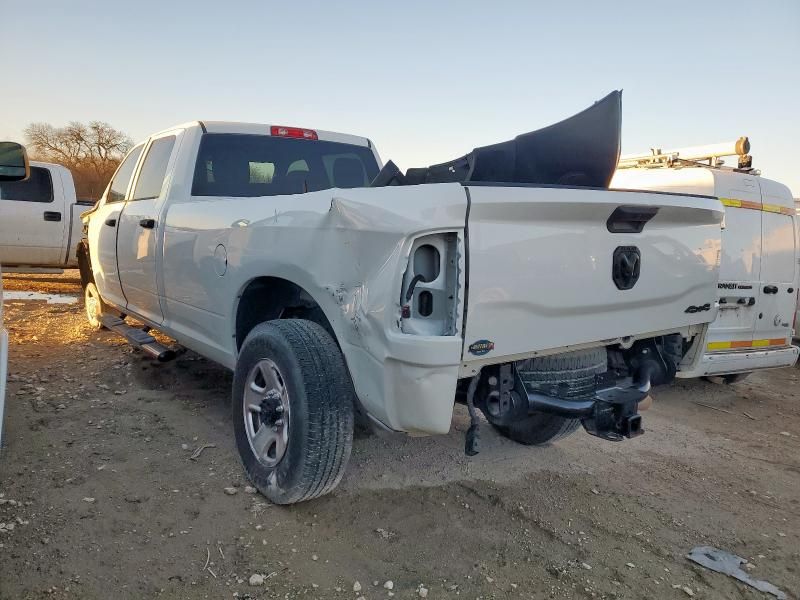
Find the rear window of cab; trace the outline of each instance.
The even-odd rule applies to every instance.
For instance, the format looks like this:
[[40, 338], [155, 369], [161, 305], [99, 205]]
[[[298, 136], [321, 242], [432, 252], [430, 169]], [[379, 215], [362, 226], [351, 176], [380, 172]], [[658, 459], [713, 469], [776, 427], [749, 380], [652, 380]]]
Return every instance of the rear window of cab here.
[[34, 166], [30, 168], [30, 175], [28, 179], [22, 181], [12, 182], [4, 182], [0, 183], [0, 200], [7, 200], [27, 202], [48, 203], [53, 202], [54, 198], [52, 178], [49, 169]]
[[248, 134], [215, 134], [207, 133], [202, 135], [195, 168], [192, 189], [192, 196], [223, 196], [240, 197], [296, 194], [333, 188], [353, 188], [366, 186], [377, 174], [379, 169], [373, 153], [369, 148], [345, 143]]

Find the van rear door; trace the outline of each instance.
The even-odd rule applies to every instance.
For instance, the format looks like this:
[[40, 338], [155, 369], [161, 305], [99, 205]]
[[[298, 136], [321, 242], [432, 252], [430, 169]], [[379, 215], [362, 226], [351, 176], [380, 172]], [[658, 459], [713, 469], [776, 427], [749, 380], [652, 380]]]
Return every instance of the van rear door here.
[[708, 332], [707, 351], [725, 351], [738, 348], [747, 348], [751, 346], [760, 308], [758, 304], [758, 284], [761, 267], [762, 235], [761, 195], [756, 177], [721, 177], [715, 172], [716, 192], [725, 206], [724, 227], [722, 233], [722, 249], [718, 290], [720, 308], [717, 319]]
[[759, 310], [759, 317], [756, 321], [754, 336], [754, 345], [761, 347], [777, 347], [786, 346], [791, 343], [791, 330], [795, 308], [797, 287], [796, 234], [794, 219], [794, 204], [791, 194], [786, 186], [767, 179], [759, 179], [762, 202], [761, 220], [762, 224], [762, 242], [760, 280], [756, 306]]

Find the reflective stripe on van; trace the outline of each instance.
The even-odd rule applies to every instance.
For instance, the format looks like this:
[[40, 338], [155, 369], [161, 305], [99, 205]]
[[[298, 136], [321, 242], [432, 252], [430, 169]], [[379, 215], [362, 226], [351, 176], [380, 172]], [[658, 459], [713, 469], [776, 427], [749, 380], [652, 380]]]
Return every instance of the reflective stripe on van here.
[[766, 347], [788, 346], [791, 341], [787, 338], [774, 338], [770, 339], [750, 340], [715, 342], [711, 342], [707, 344], [708, 351], [716, 350], [739, 349], [761, 348]]
[[731, 198], [720, 198], [721, 203], [727, 207], [741, 208], [790, 215], [795, 215], [795, 209], [793, 208], [772, 204], [763, 204], [759, 202], [750, 201]]

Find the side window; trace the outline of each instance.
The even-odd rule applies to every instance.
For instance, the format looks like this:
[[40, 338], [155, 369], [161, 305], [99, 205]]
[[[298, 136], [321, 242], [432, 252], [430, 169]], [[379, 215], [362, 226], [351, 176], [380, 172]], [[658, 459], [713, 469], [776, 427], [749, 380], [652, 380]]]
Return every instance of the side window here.
[[151, 199], [160, 196], [170, 157], [176, 140], [175, 136], [168, 136], [154, 140], [149, 149], [146, 156], [138, 178], [132, 200]]
[[106, 201], [107, 203], [123, 201], [128, 186], [136, 164], [144, 146], [140, 145], [131, 150], [120, 166], [110, 186]]
[[28, 202], [49, 203], [54, 201], [52, 180], [51, 175], [49, 170], [41, 167], [31, 167], [30, 171], [30, 175], [27, 180], [15, 182], [4, 182], [0, 183], [0, 200], [7, 200]]

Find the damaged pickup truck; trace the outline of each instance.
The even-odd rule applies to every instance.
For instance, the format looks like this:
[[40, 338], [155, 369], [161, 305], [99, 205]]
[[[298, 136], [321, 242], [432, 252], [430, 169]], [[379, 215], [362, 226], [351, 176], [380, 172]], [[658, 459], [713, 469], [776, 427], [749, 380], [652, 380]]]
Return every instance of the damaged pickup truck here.
[[617, 91], [570, 119], [501, 144], [480, 148], [450, 163], [401, 172], [390, 161], [384, 168], [370, 139], [303, 128], [224, 122], [192, 122], [158, 133], [129, 152], [98, 205], [84, 216], [87, 236], [79, 251], [89, 322], [119, 332], [158, 361], [171, 359], [172, 351], [152, 338], [151, 327], [234, 371], [232, 409], [235, 440], [247, 474], [256, 487], [275, 503], [294, 503], [329, 493], [341, 480], [351, 449], [355, 416], [386, 430], [419, 434], [447, 434], [456, 402], [467, 402], [473, 421], [465, 444], [468, 455], [478, 452], [478, 411], [505, 436], [525, 444], [547, 443], [583, 427], [591, 434], [615, 441], [643, 433], [638, 407], [653, 385], [671, 381], [680, 363], [699, 359], [692, 346], [715, 317], [722, 207], [717, 197], [607, 190], [619, 156], [621, 99]]

